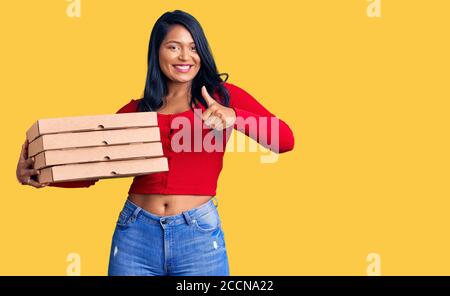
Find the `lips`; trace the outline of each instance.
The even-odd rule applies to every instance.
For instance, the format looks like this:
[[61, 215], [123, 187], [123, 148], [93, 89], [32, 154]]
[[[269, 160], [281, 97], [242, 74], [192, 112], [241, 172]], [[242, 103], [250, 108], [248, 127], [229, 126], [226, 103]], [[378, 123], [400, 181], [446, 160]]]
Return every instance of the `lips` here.
[[184, 73], [189, 72], [189, 71], [192, 67], [194, 65], [188, 64], [177, 64], [173, 65], [175, 69], [179, 72]]

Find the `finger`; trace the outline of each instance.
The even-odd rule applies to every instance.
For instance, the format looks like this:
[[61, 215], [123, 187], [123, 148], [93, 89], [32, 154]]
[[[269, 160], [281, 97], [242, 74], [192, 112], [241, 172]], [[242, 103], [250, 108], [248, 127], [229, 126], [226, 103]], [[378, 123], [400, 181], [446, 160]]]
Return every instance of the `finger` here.
[[211, 117], [212, 117], [211, 124], [212, 128], [215, 128], [221, 123], [222, 119], [220, 118], [218, 113], [216, 112], [217, 113], [213, 113]]
[[219, 110], [219, 107], [216, 105], [210, 105], [212, 106], [208, 108], [208, 109], [203, 112], [202, 116], [202, 120], [204, 121], [208, 119], [211, 115]]
[[44, 185], [32, 179], [30, 179], [30, 182], [29, 180], [28, 185], [38, 188], [41, 188], [46, 186], [42, 186]]
[[221, 130], [226, 128], [228, 127], [227, 124], [226, 120], [223, 116], [220, 121], [220, 124], [218, 125]]
[[24, 141], [26, 142], [22, 145], [20, 155], [20, 160], [24, 160], [23, 161], [26, 159], [25, 155], [26, 149], [25, 147], [27, 143], [27, 141]]
[[230, 118], [225, 118], [225, 127], [227, 128], [233, 126], [234, 126], [235, 120], [236, 119]]
[[22, 161], [24, 161], [28, 159], [28, 144], [24, 144], [24, 146], [22, 148], [20, 159]]
[[222, 124], [222, 120], [218, 117], [214, 115], [212, 115], [207, 123], [207, 126], [213, 129], [221, 128]]
[[205, 121], [210, 117], [213, 112], [213, 110], [212, 110], [209, 108], [203, 112], [202, 115], [202, 120]]
[[212, 114], [218, 118], [214, 121], [214, 123], [215, 127], [221, 130], [222, 129], [226, 126], [226, 119], [222, 112], [218, 111]]
[[213, 104], [217, 102], [211, 97], [207, 91], [206, 87], [204, 86], [202, 86], [201, 90], [203, 98], [204, 98], [208, 105], [209, 106], [213, 105]]
[[22, 169], [21, 174], [21, 176], [29, 176], [38, 175], [41, 173], [37, 170], [33, 169]]
[[206, 126], [211, 127], [212, 124], [216, 121], [217, 117], [218, 116], [212, 115], [210, 116], [206, 119], [204, 123], [205, 123]]
[[224, 126], [223, 122], [220, 118], [216, 118], [218, 119], [213, 123], [213, 129], [217, 130], [219, 131], [224, 129]]
[[49, 185], [49, 183], [38, 183], [40, 184], [40, 188], [45, 187]]
[[24, 151], [27, 155], [28, 153], [29, 142], [27, 138], [24, 143]]
[[26, 166], [29, 167], [34, 165], [34, 157], [33, 157], [26, 159], [25, 164], [26, 162]]

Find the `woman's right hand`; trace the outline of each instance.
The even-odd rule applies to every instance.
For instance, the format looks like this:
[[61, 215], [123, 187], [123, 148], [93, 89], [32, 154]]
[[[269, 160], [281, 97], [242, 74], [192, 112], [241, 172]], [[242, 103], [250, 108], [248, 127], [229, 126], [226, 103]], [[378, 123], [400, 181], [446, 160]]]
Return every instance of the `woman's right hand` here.
[[28, 141], [27, 138], [22, 146], [19, 161], [17, 167], [16, 174], [17, 180], [23, 185], [28, 185], [32, 186], [36, 188], [41, 188], [46, 186], [50, 183], [40, 183], [33, 179], [32, 180], [32, 176], [39, 174], [38, 170], [34, 170], [34, 158], [28, 158]]

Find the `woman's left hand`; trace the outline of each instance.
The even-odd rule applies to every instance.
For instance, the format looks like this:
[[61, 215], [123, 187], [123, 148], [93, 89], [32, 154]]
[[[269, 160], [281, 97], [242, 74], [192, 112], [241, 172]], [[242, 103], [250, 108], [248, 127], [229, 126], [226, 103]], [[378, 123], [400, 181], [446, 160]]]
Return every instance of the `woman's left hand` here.
[[213, 129], [218, 130], [222, 130], [231, 126], [233, 126], [236, 120], [236, 116], [235, 111], [231, 108], [223, 106], [210, 96], [207, 91], [205, 85], [201, 89], [202, 95], [209, 107], [202, 113], [202, 120], [204, 120], [205, 125]]

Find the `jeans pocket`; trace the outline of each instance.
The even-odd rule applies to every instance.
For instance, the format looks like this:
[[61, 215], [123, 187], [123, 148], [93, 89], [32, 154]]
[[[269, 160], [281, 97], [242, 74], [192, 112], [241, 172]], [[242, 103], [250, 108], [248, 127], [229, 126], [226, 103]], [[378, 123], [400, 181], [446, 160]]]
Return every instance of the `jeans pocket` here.
[[118, 218], [116, 224], [118, 227], [123, 228], [127, 227], [132, 221], [131, 217], [132, 213], [130, 211], [123, 209], [120, 213]]
[[196, 229], [201, 232], [211, 232], [221, 227], [221, 220], [217, 211], [218, 210], [212, 210], [214, 211], [209, 211], [208, 213], [201, 215], [203, 216], [196, 217], [192, 219], [193, 224]]

